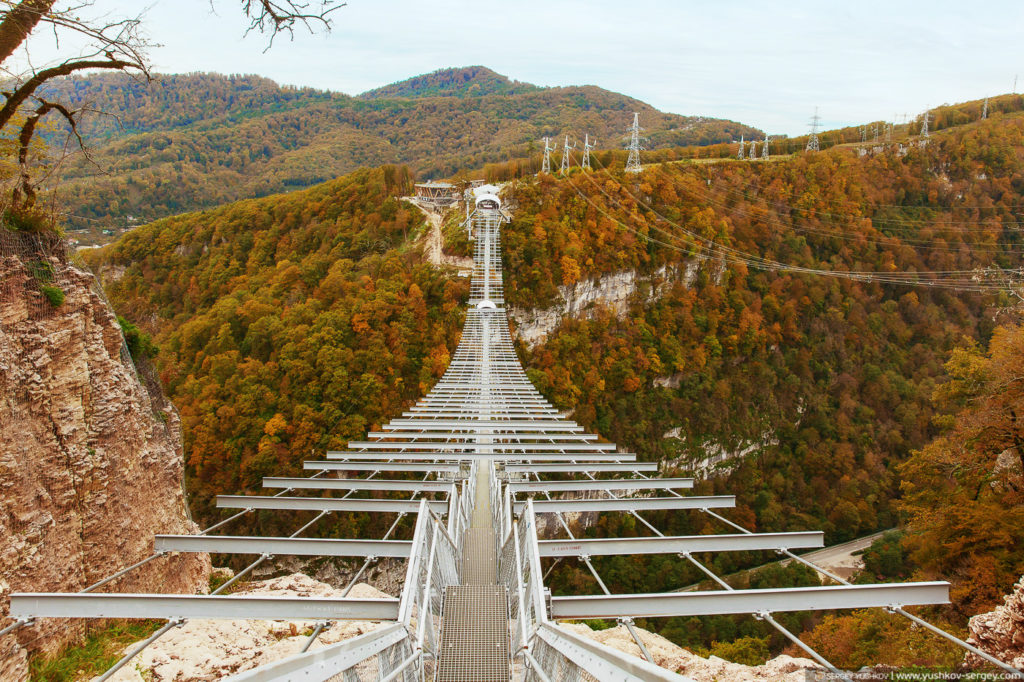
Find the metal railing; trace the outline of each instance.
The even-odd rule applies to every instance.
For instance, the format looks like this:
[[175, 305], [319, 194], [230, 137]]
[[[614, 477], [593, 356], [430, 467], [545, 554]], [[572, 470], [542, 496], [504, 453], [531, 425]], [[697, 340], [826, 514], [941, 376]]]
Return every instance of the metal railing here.
[[548, 618], [548, 593], [543, 583], [536, 520], [532, 501], [528, 501], [518, 519], [511, 516], [512, 505], [502, 505], [512, 529], [505, 538], [499, 554], [498, 581], [508, 588], [512, 659], [521, 659], [517, 668], [523, 682], [566, 680], [636, 679], [678, 681], [687, 679], [641, 659], [612, 649], [567, 630]]

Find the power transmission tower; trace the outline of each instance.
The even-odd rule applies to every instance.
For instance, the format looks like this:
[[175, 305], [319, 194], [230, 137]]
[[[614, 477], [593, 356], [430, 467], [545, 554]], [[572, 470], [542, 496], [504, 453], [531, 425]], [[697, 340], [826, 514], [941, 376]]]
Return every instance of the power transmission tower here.
[[769, 157], [769, 144], [770, 138], [766, 135], [762, 145], [761, 159], [767, 160]]
[[541, 138], [544, 143], [544, 149], [541, 173], [551, 174], [550, 154], [552, 150], [549, 137]]
[[820, 147], [819, 141], [817, 133], [819, 128], [821, 119], [818, 113], [818, 107], [815, 108], [815, 113], [810, 122], [811, 132], [806, 146], [805, 151], [819, 151]]
[[590, 152], [595, 148], [589, 141], [589, 135], [586, 133], [583, 149], [583, 156], [581, 164], [581, 168], [589, 170], [591, 169], [590, 156]]
[[988, 115], [988, 107], [989, 99], [987, 96], [984, 101], [982, 110], [981, 119], [987, 119]]
[[749, 160], [756, 160], [756, 140], [751, 140], [750, 147], [748, 155]]
[[560, 173], [564, 174], [567, 173], [570, 167], [570, 150], [576, 146], [574, 142], [571, 147], [568, 142], [568, 136], [566, 135], [564, 139], [564, 143], [560, 169]]
[[924, 113], [922, 127], [921, 132], [921, 136], [926, 139], [930, 137], [929, 131], [930, 113], [930, 109]]
[[632, 172], [636, 173], [642, 170], [640, 162], [640, 152], [643, 148], [640, 143], [640, 135], [641, 129], [638, 122], [638, 113], [634, 112], [634, 117], [632, 125], [628, 131], [630, 134], [630, 142], [628, 146], [629, 154], [625, 169], [628, 172]]
[[745, 144], [744, 137], [745, 136], [741, 135], [741, 139], [739, 145], [738, 155], [737, 158], [742, 161], [745, 157]]

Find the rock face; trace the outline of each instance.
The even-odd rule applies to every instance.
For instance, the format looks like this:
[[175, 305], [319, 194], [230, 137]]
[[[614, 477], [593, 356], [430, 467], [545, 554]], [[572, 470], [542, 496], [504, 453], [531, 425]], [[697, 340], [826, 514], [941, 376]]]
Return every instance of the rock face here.
[[[970, 637], [968, 641], [989, 654], [1018, 669], [1024, 669], [1024, 577], [1022, 577], [1012, 592], [1004, 597], [1004, 604], [990, 612], [972, 617], [969, 622]], [[968, 654], [966, 659], [967, 665], [979, 665], [983, 661], [972, 654]]]
[[[676, 672], [697, 682], [750, 682], [767, 680], [789, 682], [805, 682], [808, 678], [805, 670], [822, 671], [822, 667], [812, 660], [781, 655], [760, 666], [748, 666], [727, 661], [714, 656], [704, 658], [678, 646], [661, 636], [639, 628], [635, 629], [657, 665]], [[604, 630], [592, 630], [584, 624], [562, 624], [561, 626], [612, 648], [639, 657], [644, 656], [624, 625]]]
[[[112, 682], [153, 682], [187, 680], [214, 680], [276, 661], [299, 653], [315, 625], [315, 621], [193, 620], [169, 632], [141, 653], [130, 665], [123, 668], [111, 678]], [[291, 575], [250, 584], [238, 593], [298, 597], [342, 597], [341, 591], [302, 574]], [[339, 621], [323, 632], [309, 650], [315, 649], [363, 634], [383, 625], [375, 622]], [[360, 582], [348, 595], [353, 598], [379, 598], [392, 596]]]
[[604, 306], [620, 317], [627, 312], [630, 298], [636, 293], [641, 282], [650, 284], [649, 301], [658, 298], [669, 284], [679, 279], [687, 286], [691, 286], [698, 272], [699, 261], [694, 261], [682, 267], [665, 266], [659, 269], [649, 278], [640, 277], [635, 271], [624, 271], [559, 287], [560, 302], [548, 308], [530, 310], [510, 307], [509, 312], [516, 324], [513, 334], [531, 346], [542, 343], [566, 316], [575, 317], [586, 317], [595, 305]]
[[[188, 519], [182, 491], [182, 453], [178, 418], [173, 411], [154, 412], [152, 399], [139, 382], [125, 350], [116, 317], [93, 287], [93, 276], [68, 264], [59, 241], [0, 230], [0, 627], [7, 625], [8, 594], [13, 591], [74, 592], [152, 554], [154, 533], [192, 533], [196, 528]], [[210, 565], [207, 555], [184, 555], [159, 558], [102, 589], [125, 591], [195, 592], [205, 589]], [[81, 622], [46, 619], [0, 639], [0, 680], [24, 679], [27, 653], [55, 650], [83, 633]], [[60, 287], [66, 299], [56, 307], [40, 293], [43, 285]]]

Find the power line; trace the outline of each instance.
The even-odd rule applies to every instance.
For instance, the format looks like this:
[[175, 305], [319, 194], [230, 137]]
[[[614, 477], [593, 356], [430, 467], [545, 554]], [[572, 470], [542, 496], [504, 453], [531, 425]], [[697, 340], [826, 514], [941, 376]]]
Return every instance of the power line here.
[[[825, 276], [861, 281], [923, 286], [963, 291], [984, 292], [1007, 291], [1007, 286], [985, 284], [980, 279], [985, 273], [980, 270], [954, 271], [897, 271], [889, 273], [882, 273], [875, 271], [855, 271], [829, 270], [792, 265], [745, 252], [716, 242], [693, 232], [669, 219], [623, 188], [638, 204], [644, 206], [657, 218], [678, 230], [682, 235], [653, 228], [670, 239], [683, 239], [688, 248], [681, 248], [677, 245], [654, 238], [628, 225], [610, 213], [584, 193], [570, 179], [570, 183], [579, 196], [603, 215], [631, 232], [653, 242], [674, 250], [689, 253], [695, 248], [706, 257], [718, 257], [731, 262], [766, 271], [778, 271]], [[622, 210], [626, 210], [617, 199], [611, 196], [588, 175], [587, 180]], [[999, 270], [1004, 275], [1010, 271]]]

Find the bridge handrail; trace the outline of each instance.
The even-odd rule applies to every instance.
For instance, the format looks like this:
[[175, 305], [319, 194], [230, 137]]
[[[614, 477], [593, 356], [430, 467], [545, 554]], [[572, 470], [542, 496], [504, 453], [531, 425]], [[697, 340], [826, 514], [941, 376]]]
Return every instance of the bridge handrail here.
[[401, 623], [392, 623], [355, 637], [309, 652], [305, 652], [243, 672], [228, 678], [232, 682], [268, 682], [285, 679], [325, 680], [368, 661], [374, 657], [378, 657], [378, 668], [384, 677], [393, 673], [386, 661], [404, 661], [412, 653], [412, 639], [407, 630]]

